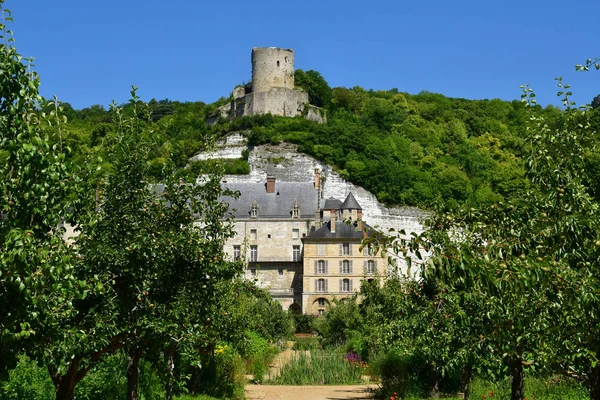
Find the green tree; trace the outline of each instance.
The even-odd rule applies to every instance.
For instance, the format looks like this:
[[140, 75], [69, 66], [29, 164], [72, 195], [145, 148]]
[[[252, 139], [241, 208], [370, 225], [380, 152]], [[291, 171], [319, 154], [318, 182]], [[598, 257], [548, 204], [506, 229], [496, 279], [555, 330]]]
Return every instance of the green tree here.
[[[64, 230], [60, 225], [65, 221], [72, 221], [74, 217], [71, 212], [74, 208], [72, 194], [77, 191], [78, 183], [66, 160], [67, 149], [63, 142], [62, 120], [58, 118], [59, 104], [46, 102], [39, 94], [39, 76], [32, 69], [32, 60], [22, 58], [13, 46], [12, 32], [7, 29], [6, 23], [11, 22], [10, 11], [4, 8], [1, 0], [0, 5], [0, 109], [0, 149], [6, 156], [6, 161], [0, 165], [1, 174], [5, 177], [0, 183], [0, 254], [0, 310], [0, 366], [3, 372], [13, 364], [16, 354], [23, 349], [30, 353], [38, 355], [56, 350], [53, 356], [58, 356], [66, 347], [52, 348], [47, 344], [57, 337], [66, 337], [73, 342], [80, 343], [83, 336], [80, 332], [86, 321], [78, 313], [76, 304], [103, 291], [103, 285], [94, 278], [80, 279], [76, 275], [77, 256], [62, 237]], [[50, 123], [57, 129], [48, 130]], [[42, 109], [53, 110], [47, 114]]]
[[330, 87], [326, 81], [319, 72], [312, 70], [304, 71], [298, 68], [294, 73], [295, 86], [303, 89], [309, 94], [309, 103], [319, 107], [328, 107], [332, 97], [332, 92]]

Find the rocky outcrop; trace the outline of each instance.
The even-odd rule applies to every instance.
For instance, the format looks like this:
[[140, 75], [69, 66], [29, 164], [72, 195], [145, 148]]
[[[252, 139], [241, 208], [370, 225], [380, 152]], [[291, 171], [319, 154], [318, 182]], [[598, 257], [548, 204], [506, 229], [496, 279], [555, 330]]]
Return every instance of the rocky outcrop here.
[[314, 172], [317, 167], [321, 171], [322, 183], [321, 206], [324, 199], [330, 198], [343, 199], [351, 192], [362, 207], [364, 218], [371, 226], [378, 227], [384, 232], [392, 228], [396, 230], [403, 229], [407, 232], [422, 232], [421, 220], [428, 215], [423, 211], [415, 208], [407, 207], [388, 208], [379, 202], [374, 194], [363, 188], [355, 185], [341, 177], [331, 166], [310, 156], [298, 152], [296, 145], [284, 143], [277, 145], [265, 145], [249, 148], [241, 133], [234, 133], [218, 144], [216, 150], [211, 153], [201, 153], [195, 156], [190, 160], [202, 160], [210, 158], [241, 158], [243, 149], [249, 149], [248, 161], [251, 167], [251, 172], [247, 175], [229, 175], [224, 178], [229, 182], [265, 182], [267, 175], [275, 176], [277, 181], [300, 182], [312, 182], [314, 178]]

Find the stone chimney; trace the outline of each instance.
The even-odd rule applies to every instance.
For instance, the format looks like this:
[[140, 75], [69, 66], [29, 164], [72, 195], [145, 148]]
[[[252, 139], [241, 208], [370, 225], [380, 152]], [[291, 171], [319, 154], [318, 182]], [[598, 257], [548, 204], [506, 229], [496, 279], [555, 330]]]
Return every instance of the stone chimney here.
[[335, 208], [331, 210], [330, 229], [331, 234], [332, 233], [336, 233], [336, 217], [337, 217]]
[[356, 218], [357, 224], [356, 223], [357, 228], [357, 231], [362, 231], [364, 227], [364, 223], [362, 219], [363, 217], [362, 210], [358, 209], [360, 210], [356, 210], [357, 214], [357, 220]]
[[321, 189], [320, 188], [320, 170], [319, 168], [315, 168], [314, 171], [314, 188], [317, 190]]
[[276, 180], [275, 176], [267, 176], [266, 191], [268, 193], [275, 193], [275, 184]]

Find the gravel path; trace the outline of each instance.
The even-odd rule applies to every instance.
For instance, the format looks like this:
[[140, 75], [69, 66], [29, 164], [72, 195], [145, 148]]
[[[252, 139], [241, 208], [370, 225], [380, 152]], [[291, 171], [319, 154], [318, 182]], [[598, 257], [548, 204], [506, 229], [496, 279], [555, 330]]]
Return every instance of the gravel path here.
[[286, 386], [264, 385], [246, 385], [246, 395], [248, 400], [339, 400], [354, 399], [369, 400], [373, 399], [371, 391], [377, 385], [355, 385], [333, 386]]

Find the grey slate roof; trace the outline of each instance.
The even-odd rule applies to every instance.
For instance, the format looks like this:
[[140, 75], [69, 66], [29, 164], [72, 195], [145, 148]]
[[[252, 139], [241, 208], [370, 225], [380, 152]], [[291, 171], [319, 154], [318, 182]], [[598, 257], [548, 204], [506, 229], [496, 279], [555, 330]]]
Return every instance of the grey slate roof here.
[[324, 210], [335, 210], [339, 209], [342, 204], [342, 201], [337, 199], [331, 198], [328, 199], [327, 198], [322, 208]]
[[255, 200], [258, 206], [258, 218], [290, 218], [294, 204], [297, 202], [300, 208], [300, 218], [314, 218], [315, 212], [318, 211], [318, 194], [312, 182], [283, 182], [277, 181], [275, 184], [275, 193], [266, 193], [266, 182], [223, 183], [223, 186], [231, 190], [240, 192], [240, 196], [237, 200], [230, 197], [223, 198], [230, 206], [230, 210], [236, 218], [249, 218], [252, 205]]
[[[321, 239], [363, 239], [365, 232], [361, 229], [357, 229], [354, 224], [348, 224], [342, 221], [335, 221], [335, 233], [331, 233], [331, 220], [325, 224], [302, 239], [302, 240]], [[364, 227], [366, 230], [367, 236], [371, 236], [375, 229], [364, 223]]]
[[351, 209], [362, 210], [361, 206], [360, 206], [355, 198], [352, 194], [351, 191], [343, 203], [340, 207], [340, 209]]

